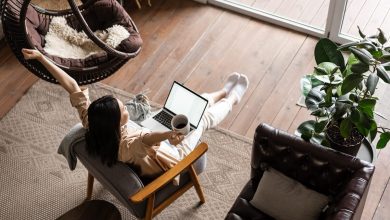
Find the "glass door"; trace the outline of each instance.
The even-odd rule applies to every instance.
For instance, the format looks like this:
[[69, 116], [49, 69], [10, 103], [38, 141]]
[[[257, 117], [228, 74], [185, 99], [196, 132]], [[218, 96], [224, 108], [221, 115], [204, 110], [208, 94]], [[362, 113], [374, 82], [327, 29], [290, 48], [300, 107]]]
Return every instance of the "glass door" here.
[[261, 20], [318, 37], [327, 37], [336, 42], [341, 44], [358, 39], [360, 39], [357, 26], [360, 27], [363, 33], [370, 35], [379, 33], [377, 28], [381, 28], [386, 33], [390, 34], [390, 0], [201, 0], [215, 5], [260, 19]]
[[303, 32], [318, 37], [326, 37], [326, 32], [327, 16], [331, 0], [208, 0], [208, 3], [232, 10], [281, 26]]
[[364, 34], [370, 35], [377, 34], [378, 32], [377, 28], [381, 28], [385, 33], [390, 33], [390, 0], [348, 0], [346, 4], [344, 17], [343, 22], [341, 28], [340, 35], [347, 38], [360, 38], [357, 27], [358, 25]]

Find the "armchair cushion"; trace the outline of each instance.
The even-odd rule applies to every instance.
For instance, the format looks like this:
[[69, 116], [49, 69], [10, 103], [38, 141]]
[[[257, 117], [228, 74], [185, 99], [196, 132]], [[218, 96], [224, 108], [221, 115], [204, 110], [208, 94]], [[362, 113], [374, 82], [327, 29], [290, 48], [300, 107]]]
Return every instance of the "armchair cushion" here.
[[329, 201], [328, 197], [313, 190], [309, 189], [298, 182], [284, 175], [278, 171], [270, 167], [269, 170], [264, 172], [253, 198], [250, 202], [253, 206], [276, 219], [283, 220], [299, 220], [304, 219], [309, 220], [314, 219], [318, 219], [322, 209], [326, 206]]

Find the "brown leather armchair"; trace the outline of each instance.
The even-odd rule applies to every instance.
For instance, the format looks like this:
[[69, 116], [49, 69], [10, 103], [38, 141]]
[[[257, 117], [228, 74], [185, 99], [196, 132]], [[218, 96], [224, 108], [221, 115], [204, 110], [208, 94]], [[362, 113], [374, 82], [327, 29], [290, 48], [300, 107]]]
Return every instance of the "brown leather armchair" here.
[[249, 202], [252, 198], [262, 177], [264, 166], [270, 166], [311, 189], [331, 197], [332, 199], [328, 209], [321, 214], [321, 219], [360, 219], [362, 213], [374, 168], [372, 164], [354, 157], [317, 145], [306, 142], [298, 137], [291, 135], [265, 124], [260, 124], [256, 130], [252, 151], [251, 168], [251, 178], [245, 186], [225, 218], [229, 220], [250, 219], [273, 219], [261, 211], [253, 207]]

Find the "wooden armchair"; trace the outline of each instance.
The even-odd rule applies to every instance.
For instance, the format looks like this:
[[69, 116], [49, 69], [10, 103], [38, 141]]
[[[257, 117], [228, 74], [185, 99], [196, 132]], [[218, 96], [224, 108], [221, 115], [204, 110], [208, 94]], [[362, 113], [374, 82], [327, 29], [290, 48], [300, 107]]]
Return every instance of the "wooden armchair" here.
[[[95, 178], [121, 202], [135, 216], [142, 219], [151, 219], [168, 206], [180, 196], [189, 189], [194, 186], [199, 197], [201, 205], [205, 200], [197, 175], [205, 170], [206, 160], [205, 152], [209, 149], [207, 143], [201, 143], [186, 157], [175, 166], [160, 176], [149, 183], [141, 179], [131, 167], [127, 164], [119, 162], [111, 167], [102, 164], [100, 158], [94, 157], [89, 155], [86, 150], [86, 144], [82, 134], [78, 137], [71, 141], [72, 148], [76, 157], [81, 161], [88, 171], [88, 178], [87, 195], [86, 200], [91, 199], [93, 188], [93, 183]], [[179, 186], [173, 185], [172, 180], [180, 173], [180, 182]], [[74, 129], [84, 129], [79, 127], [75, 126], [68, 136], [75, 133]], [[65, 138], [69, 143], [69, 136]]]

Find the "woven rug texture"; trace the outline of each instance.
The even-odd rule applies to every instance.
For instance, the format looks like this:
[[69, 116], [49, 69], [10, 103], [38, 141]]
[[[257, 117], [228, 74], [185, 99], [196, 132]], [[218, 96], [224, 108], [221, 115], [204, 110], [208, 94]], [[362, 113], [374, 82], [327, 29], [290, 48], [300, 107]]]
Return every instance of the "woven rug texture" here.
[[[12, 220], [35, 219], [55, 219], [83, 202], [86, 194], [87, 180], [87, 171], [79, 161], [75, 171], [70, 171], [66, 161], [57, 151], [60, 142], [70, 128], [79, 122], [76, 110], [71, 107], [67, 92], [59, 86], [45, 82], [41, 80], [34, 84], [16, 105], [0, 122], [0, 202], [2, 206], [0, 210], [0, 219]], [[249, 180], [250, 164], [251, 141], [247, 139], [220, 129], [213, 129], [205, 133], [202, 140], [209, 144], [207, 167], [205, 172], [200, 175], [200, 181], [206, 197], [206, 203], [199, 207], [197, 205], [199, 200], [194, 189], [188, 191], [154, 219], [223, 219], [244, 185]], [[101, 186], [99, 182], [95, 180], [93, 199], [101, 199], [113, 203], [120, 211], [123, 219], [136, 219], [117, 199]], [[99, 83], [89, 86], [92, 101], [101, 95], [111, 94], [123, 101], [129, 100], [132, 95], [117, 89]]]

